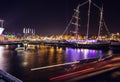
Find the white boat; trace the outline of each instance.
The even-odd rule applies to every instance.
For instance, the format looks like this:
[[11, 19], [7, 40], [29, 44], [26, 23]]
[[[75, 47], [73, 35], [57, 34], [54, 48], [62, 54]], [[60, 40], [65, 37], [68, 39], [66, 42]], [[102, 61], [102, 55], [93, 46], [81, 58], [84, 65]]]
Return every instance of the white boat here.
[[16, 51], [21, 50], [25, 50], [25, 47], [18, 47], [15, 49]]

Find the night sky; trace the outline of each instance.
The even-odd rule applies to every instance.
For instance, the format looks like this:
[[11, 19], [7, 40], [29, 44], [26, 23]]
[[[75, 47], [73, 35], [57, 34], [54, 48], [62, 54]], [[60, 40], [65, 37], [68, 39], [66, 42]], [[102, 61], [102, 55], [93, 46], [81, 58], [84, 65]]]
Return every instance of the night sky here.
[[[42, 35], [43, 35], [62, 34], [68, 23], [74, 11], [72, 10], [79, 4], [86, 1], [87, 0], [0, 0], [0, 19], [1, 19], [5, 20], [4, 25], [5, 30], [4, 32], [18, 33], [22, 33], [22, 29], [26, 27], [27, 28], [33, 28], [35, 29], [37, 34]], [[104, 4], [104, 18], [107, 25], [111, 33], [112, 32], [120, 32], [120, 5], [119, 0], [92, 0], [92, 1], [100, 6], [101, 6], [102, 1]], [[83, 7], [80, 12], [81, 14], [81, 24], [82, 22], [83, 26], [82, 28], [82, 24], [80, 28], [79, 34], [84, 34], [86, 33], [85, 28], [86, 30], [85, 24], [85, 20], [82, 21], [82, 19], [86, 18], [87, 17], [83, 16], [87, 9], [87, 7]], [[92, 16], [91, 20], [93, 20], [94, 22], [98, 19], [94, 17], [95, 16], [97, 16], [98, 11], [94, 11], [97, 10], [93, 8], [92, 10], [94, 16]], [[93, 30], [90, 31], [90, 33], [96, 32], [93, 29], [99, 28], [97, 26], [97, 24], [96, 24], [89, 28]], [[85, 29], [82, 29], [83, 27]], [[87, 4], [86, 6], [88, 6]]]

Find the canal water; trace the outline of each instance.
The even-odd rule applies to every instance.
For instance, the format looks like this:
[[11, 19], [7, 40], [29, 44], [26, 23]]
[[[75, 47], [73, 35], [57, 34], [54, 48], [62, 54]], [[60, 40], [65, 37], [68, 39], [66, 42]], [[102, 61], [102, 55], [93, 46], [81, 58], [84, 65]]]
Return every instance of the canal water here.
[[0, 48], [0, 69], [7, 72], [20, 79], [24, 82], [40, 82], [44, 81], [45, 82], [49, 82], [49, 78], [54, 77], [54, 76], [62, 74], [62, 72], [66, 73], [65, 72], [67, 71], [61, 71], [61, 70], [65, 70], [71, 66], [73, 65], [67, 65], [55, 67], [50, 68], [46, 69], [42, 69], [33, 71], [30, 70], [32, 69], [40, 67], [49, 66], [54, 65], [67, 63], [72, 62], [79, 61], [84, 59], [101, 58], [104, 56], [116, 54], [120, 55], [118, 54], [120, 53], [115, 53], [111, 50], [102, 50], [84, 49], [79, 49], [73, 48], [61, 47], [47, 46], [39, 45], [38, 44], [37, 49], [35, 45], [29, 45], [29, 49], [25, 51], [23, 50], [15, 50], [14, 46], [10, 45], [12, 46], [5, 45], [1, 45]]

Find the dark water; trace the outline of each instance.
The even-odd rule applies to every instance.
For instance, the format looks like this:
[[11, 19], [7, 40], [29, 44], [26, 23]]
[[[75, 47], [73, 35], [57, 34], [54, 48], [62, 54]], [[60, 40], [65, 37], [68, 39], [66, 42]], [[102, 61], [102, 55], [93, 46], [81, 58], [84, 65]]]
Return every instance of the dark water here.
[[6, 45], [4, 46], [0, 46], [0, 69], [5, 71], [11, 74], [20, 79], [24, 82], [39, 82], [43, 81], [46, 82], [50, 80], [48, 79], [54, 76], [61, 73], [62, 72], [61, 69], [63, 69], [67, 67], [68, 66], [57, 67], [48, 69], [44, 69], [35, 71], [31, 71], [30, 69], [38, 67], [48, 66], [51, 65], [62, 64], [64, 63], [78, 61], [83, 59], [87, 59], [98, 58], [108, 55], [115, 54], [110, 50], [106, 51], [100, 50], [80, 49], [66, 48], [62, 48], [47, 46], [42, 46], [40, 45], [36, 50], [34, 45], [31, 45], [31, 49], [26, 51], [20, 50], [17, 51], [12, 48], [10, 48], [11, 46]]

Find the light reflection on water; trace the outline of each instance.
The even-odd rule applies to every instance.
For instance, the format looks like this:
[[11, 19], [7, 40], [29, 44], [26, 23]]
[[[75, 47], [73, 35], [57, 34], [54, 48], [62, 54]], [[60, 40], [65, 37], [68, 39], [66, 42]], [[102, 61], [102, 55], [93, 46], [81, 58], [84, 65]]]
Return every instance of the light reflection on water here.
[[33, 50], [21, 51], [9, 50], [5, 48], [2, 46], [0, 46], [0, 69], [6, 70], [6, 71], [10, 70], [14, 67], [25, 68], [32, 68], [36, 67], [45, 66], [56, 64], [60, 64], [62, 63], [76, 61], [84, 59], [98, 58], [103, 56], [103, 54], [102, 50], [95, 50], [85, 49], [81, 49], [65, 48], [61, 48], [50, 46], [39, 46], [39, 47], [36, 51], [35, 49]]
[[5, 60], [3, 56], [3, 53], [4, 47], [1, 47], [0, 45], [0, 69], [3, 69], [1, 70], [5, 69], [4, 66], [5, 68], [4, 63], [5, 61], [3, 60]]
[[[105, 55], [109, 53], [105, 53], [101, 50], [97, 50], [83, 49], [64, 48], [51, 46], [47, 46], [39, 45], [37, 49], [34, 49], [34, 47], [32, 44], [32, 49], [25, 51], [21, 50], [19, 51], [15, 51], [13, 47], [5, 46], [0, 46], [0, 69], [4, 70], [20, 79], [24, 81], [22, 82], [40, 82], [38, 81], [34, 81], [33, 77], [34, 77], [34, 72], [31, 72], [30, 69], [33, 68], [39, 67], [52, 65], [65, 63], [67, 62], [78, 61], [83, 59], [87, 59], [103, 57], [103, 55]], [[42, 73], [43, 74], [38, 73], [36, 76], [42, 77], [43, 75], [46, 76], [48, 74]], [[45, 78], [47, 77], [43, 77]], [[32, 79], [33, 81], [31, 81]], [[11, 48], [13, 49], [10, 49]]]
[[74, 61], [86, 59], [99, 58], [101, 58], [103, 55], [102, 50], [97, 50], [83, 49], [79, 49], [67, 48], [66, 51], [66, 60], [69, 61]]

